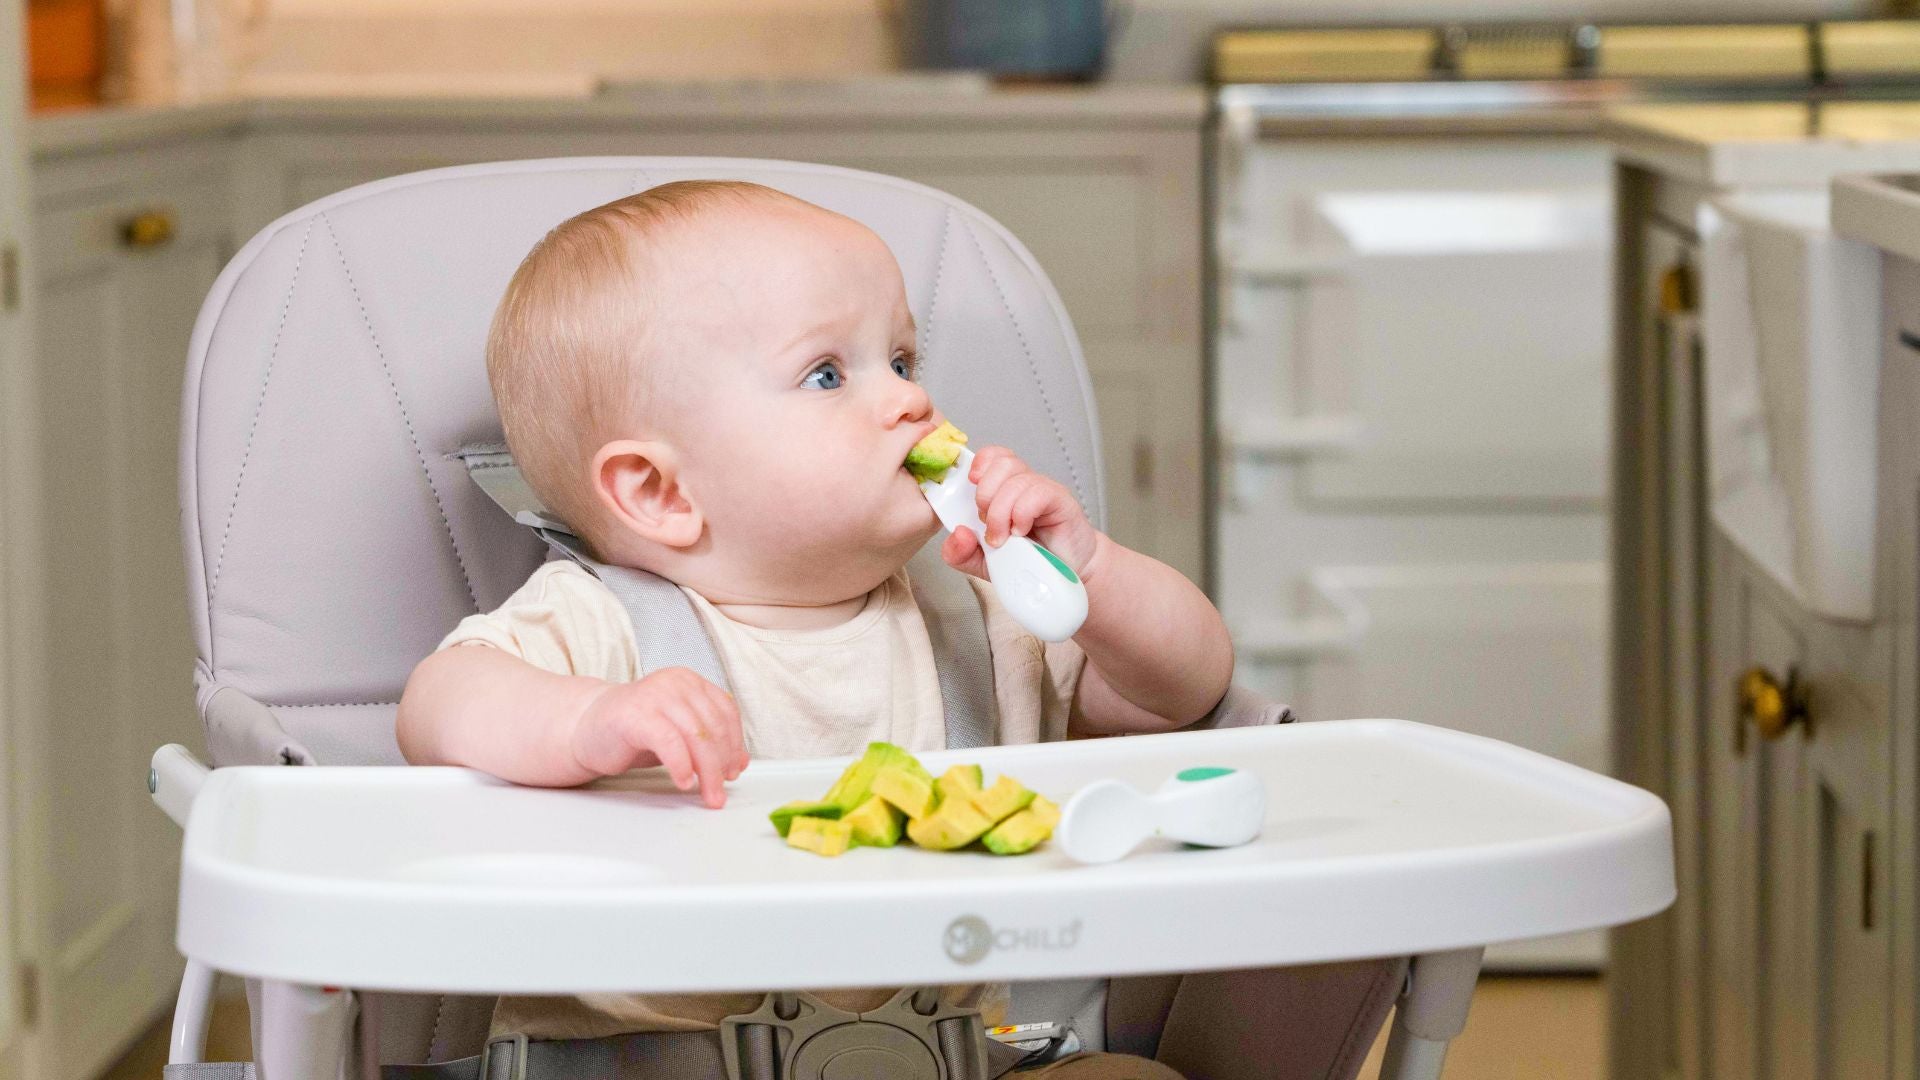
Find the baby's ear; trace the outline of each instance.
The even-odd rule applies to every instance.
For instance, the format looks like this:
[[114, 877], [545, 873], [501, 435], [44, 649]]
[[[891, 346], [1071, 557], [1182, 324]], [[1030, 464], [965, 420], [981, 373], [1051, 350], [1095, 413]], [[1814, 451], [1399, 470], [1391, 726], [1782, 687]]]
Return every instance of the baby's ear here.
[[677, 550], [692, 546], [701, 537], [705, 521], [679, 483], [678, 459], [674, 449], [665, 443], [619, 440], [605, 444], [596, 454], [592, 463], [593, 493], [618, 526], [651, 541]]

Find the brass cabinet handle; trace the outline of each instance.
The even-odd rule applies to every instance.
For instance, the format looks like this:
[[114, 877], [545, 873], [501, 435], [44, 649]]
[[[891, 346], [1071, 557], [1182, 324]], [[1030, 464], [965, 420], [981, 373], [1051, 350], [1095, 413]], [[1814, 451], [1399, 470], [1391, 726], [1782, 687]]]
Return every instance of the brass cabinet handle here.
[[127, 247], [137, 249], [149, 249], [163, 246], [173, 239], [177, 230], [177, 216], [174, 210], [163, 207], [140, 212], [126, 219], [121, 226], [120, 233], [123, 244]]
[[1812, 718], [1809, 712], [1807, 688], [1800, 680], [1797, 668], [1790, 667], [1784, 685], [1762, 666], [1754, 666], [1742, 675], [1737, 689], [1741, 717], [1750, 721], [1763, 739], [1776, 740], [1795, 724], [1800, 724], [1808, 736], [1812, 733]]
[[1659, 312], [1663, 315], [1675, 315], [1696, 311], [1698, 291], [1694, 271], [1686, 262], [1678, 262], [1668, 267], [1660, 276], [1657, 287]]

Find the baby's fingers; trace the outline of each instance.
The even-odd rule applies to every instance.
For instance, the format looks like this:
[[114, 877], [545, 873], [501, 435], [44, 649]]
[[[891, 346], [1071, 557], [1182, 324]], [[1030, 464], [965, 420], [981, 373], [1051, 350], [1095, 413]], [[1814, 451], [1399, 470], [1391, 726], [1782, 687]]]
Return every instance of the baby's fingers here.
[[1009, 451], [998, 448], [988, 448], [998, 452], [983, 465], [977, 457], [970, 474], [976, 484], [978, 505], [983, 514], [999, 493], [1003, 485], [1011, 479], [1028, 471], [1026, 464]]
[[976, 577], [986, 578], [984, 554], [978, 539], [970, 527], [962, 526], [953, 531], [943, 544], [941, 552], [944, 561], [951, 567]]
[[[689, 703], [669, 713], [671, 720], [685, 738], [684, 744], [691, 754], [692, 765], [703, 800], [709, 807], [718, 808], [726, 802], [724, 786], [733, 751], [726, 745], [724, 734], [708, 723], [696, 706]], [[683, 783], [682, 789], [687, 791], [692, 785]]]
[[1014, 535], [1029, 536], [1037, 522], [1059, 519], [1057, 513], [1067, 499], [1063, 488], [1035, 474], [1027, 474], [1035, 480], [1012, 496], [1009, 514], [1009, 528]]
[[683, 791], [691, 789], [696, 779], [696, 772], [686, 738], [679, 727], [663, 716], [648, 725], [643, 749], [651, 752], [665, 769], [676, 787]]
[[725, 778], [730, 781], [736, 778], [749, 762], [749, 756], [744, 744], [744, 734], [736, 702], [727, 692], [708, 682], [702, 701], [702, 707], [709, 726], [720, 733], [726, 752], [727, 770]]
[[[1004, 543], [1011, 532], [1018, 531], [1014, 527], [1014, 515], [1016, 508], [1029, 498], [1036, 486], [1043, 486], [1042, 478], [1032, 473], [1023, 473], [1008, 480], [1000, 489], [982, 516], [987, 530], [987, 542], [996, 547]], [[1047, 494], [1043, 489], [1040, 496], [1044, 504]], [[1033, 518], [1030, 514], [1025, 524], [1030, 526]]]

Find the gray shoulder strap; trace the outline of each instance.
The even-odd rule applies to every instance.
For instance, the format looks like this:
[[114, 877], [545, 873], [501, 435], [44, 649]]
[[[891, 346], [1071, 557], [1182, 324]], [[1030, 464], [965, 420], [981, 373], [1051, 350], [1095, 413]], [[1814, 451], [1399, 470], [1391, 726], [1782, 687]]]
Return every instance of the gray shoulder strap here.
[[[677, 665], [689, 668], [724, 689], [729, 687], [721, 664], [697, 612], [677, 586], [645, 571], [605, 564], [593, 559], [566, 526], [548, 513], [521, 476], [504, 444], [479, 444], [457, 452], [477, 485], [517, 521], [532, 528], [551, 547], [587, 567], [619, 598], [632, 619], [643, 673]], [[939, 555], [939, 536], [915, 555], [908, 569], [913, 595], [926, 623], [941, 690], [949, 748], [969, 748], [993, 744], [998, 730], [991, 657], [980, 602], [963, 574], [945, 565]]]
[[730, 689], [722, 666], [696, 610], [677, 586], [657, 576], [640, 570], [606, 564], [592, 558], [577, 537], [560, 521], [548, 514], [517, 469], [504, 443], [467, 446], [458, 453], [477, 485], [517, 521], [532, 528], [550, 547], [580, 563], [602, 581], [626, 609], [633, 624], [641, 673], [685, 666], [722, 689]]
[[998, 739], [997, 707], [994, 696], [992, 660], [980, 601], [964, 574], [946, 565], [938, 553], [944, 535], [937, 535], [909, 561], [908, 572], [912, 592], [926, 624], [941, 689], [948, 747], [957, 749], [993, 745]]

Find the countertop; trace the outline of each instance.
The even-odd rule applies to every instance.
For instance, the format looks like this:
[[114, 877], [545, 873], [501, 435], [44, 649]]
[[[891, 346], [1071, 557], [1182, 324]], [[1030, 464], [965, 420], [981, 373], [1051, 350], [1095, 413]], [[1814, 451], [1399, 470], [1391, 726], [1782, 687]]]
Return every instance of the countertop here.
[[499, 96], [418, 93], [291, 97], [250, 97], [188, 104], [104, 107], [33, 115], [27, 123], [29, 147], [35, 157], [84, 152], [220, 129], [239, 130], [262, 122], [305, 129], [402, 130], [413, 128], [637, 128], [666, 131], [674, 128], [841, 127], [851, 124], [880, 128], [1059, 127], [1198, 130], [1210, 112], [1207, 90], [1198, 84], [1123, 83], [1071, 86], [888, 90], [876, 83], [799, 85], [771, 82], [612, 87], [595, 93]]
[[1811, 104], [1806, 102], [1624, 105], [1608, 111], [1601, 130], [1623, 160], [1713, 187], [1823, 187], [1841, 173], [1920, 171], [1920, 102], [1866, 101]]
[[1831, 220], [1836, 232], [1848, 238], [1870, 244], [1912, 261], [1920, 261], [1920, 175], [1847, 176], [1835, 181], [1832, 188]]

